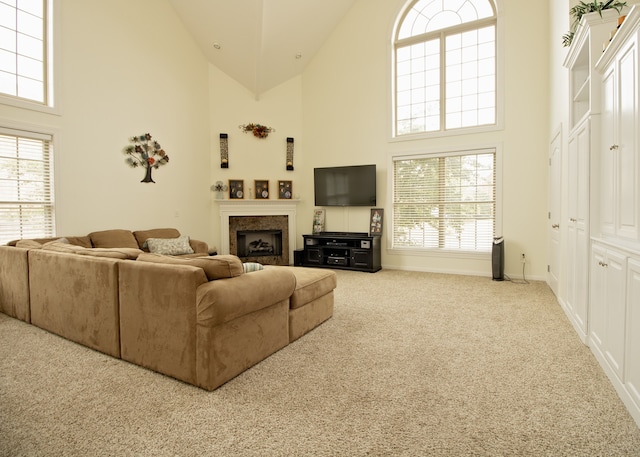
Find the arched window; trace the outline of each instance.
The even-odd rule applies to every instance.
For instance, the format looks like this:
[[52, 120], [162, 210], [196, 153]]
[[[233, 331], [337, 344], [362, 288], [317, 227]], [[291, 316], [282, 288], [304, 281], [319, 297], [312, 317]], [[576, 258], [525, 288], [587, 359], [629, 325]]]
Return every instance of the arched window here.
[[492, 0], [414, 0], [404, 10], [396, 27], [394, 40], [395, 60], [395, 121], [394, 130], [395, 136], [444, 131], [496, 124], [496, 9]]

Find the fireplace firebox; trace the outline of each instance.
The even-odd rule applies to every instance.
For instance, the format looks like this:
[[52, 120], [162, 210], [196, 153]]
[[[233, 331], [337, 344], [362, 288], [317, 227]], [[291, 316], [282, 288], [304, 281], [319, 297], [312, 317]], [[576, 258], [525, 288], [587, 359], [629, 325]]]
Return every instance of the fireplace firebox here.
[[282, 256], [282, 230], [244, 230], [242, 231], [237, 231], [237, 255], [241, 258], [250, 257], [273, 256]]

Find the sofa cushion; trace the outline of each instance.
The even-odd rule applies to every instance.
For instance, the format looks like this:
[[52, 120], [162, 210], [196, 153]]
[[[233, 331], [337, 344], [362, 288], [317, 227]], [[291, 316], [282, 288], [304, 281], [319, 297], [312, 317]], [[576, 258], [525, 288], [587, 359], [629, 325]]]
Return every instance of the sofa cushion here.
[[42, 244], [34, 240], [30, 240], [26, 239], [27, 240], [17, 240], [16, 244], [14, 245], [17, 247], [28, 249], [38, 249], [42, 248]]
[[29, 249], [38, 249], [42, 248], [44, 244], [56, 242], [57, 243], [70, 244], [68, 238], [60, 238], [56, 239], [42, 243], [35, 240], [31, 239], [18, 240], [14, 246]]
[[59, 252], [97, 257], [105, 257], [126, 260], [134, 260], [143, 252], [136, 248], [87, 248], [57, 241], [52, 241], [41, 246], [41, 250], [47, 250]]
[[206, 256], [191, 258], [180, 258], [150, 253], [142, 253], [137, 258], [138, 261], [157, 263], [177, 264], [194, 266], [202, 268], [209, 281], [213, 280], [230, 278], [242, 275], [243, 271], [242, 262], [237, 256], [229, 255]]
[[290, 299], [290, 308], [295, 309], [305, 305], [334, 290], [337, 286], [337, 277], [335, 272], [331, 270], [319, 268], [306, 268], [286, 266], [269, 266], [266, 268], [283, 268], [292, 271], [296, 278], [296, 285], [295, 290]]
[[155, 229], [134, 231], [133, 234], [140, 248], [147, 251], [146, 241], [150, 238], [177, 238], [181, 236], [180, 232], [174, 228], [158, 228], [160, 229]]
[[194, 252], [189, 243], [189, 236], [180, 236], [176, 238], [149, 238], [146, 240], [146, 244], [150, 252], [152, 253], [164, 255], [174, 255], [193, 254]]
[[130, 230], [114, 229], [113, 230], [109, 230], [93, 232], [88, 235], [91, 240], [93, 247], [100, 248], [131, 248], [138, 249], [139, 247], [135, 237]]
[[[69, 237], [64, 237], [68, 243], [81, 246], [88, 247], [92, 247], [91, 239], [87, 236], [79, 236], [71, 237], [67, 236]], [[44, 244], [51, 241], [56, 241], [63, 240], [63, 238], [57, 237], [52, 237], [48, 238], [17, 240], [11, 241], [6, 245], [16, 246], [20, 243], [25, 242], [36, 242], [40, 244]], [[35, 244], [31, 246], [36, 247]]]

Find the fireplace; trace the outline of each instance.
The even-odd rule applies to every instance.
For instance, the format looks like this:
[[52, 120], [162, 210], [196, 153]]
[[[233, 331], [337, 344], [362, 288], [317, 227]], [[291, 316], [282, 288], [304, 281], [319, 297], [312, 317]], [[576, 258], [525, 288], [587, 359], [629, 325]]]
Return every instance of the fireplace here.
[[268, 200], [214, 200], [219, 205], [221, 221], [220, 228], [221, 236], [219, 253], [224, 254], [231, 254], [238, 255], [238, 231], [281, 231], [281, 256], [275, 256], [264, 255], [248, 257], [261, 264], [289, 265], [293, 263], [293, 252], [296, 247], [296, 200]]
[[259, 216], [229, 216], [229, 253], [236, 255], [244, 262], [256, 262], [271, 265], [289, 265], [288, 244], [288, 215], [263, 215]]

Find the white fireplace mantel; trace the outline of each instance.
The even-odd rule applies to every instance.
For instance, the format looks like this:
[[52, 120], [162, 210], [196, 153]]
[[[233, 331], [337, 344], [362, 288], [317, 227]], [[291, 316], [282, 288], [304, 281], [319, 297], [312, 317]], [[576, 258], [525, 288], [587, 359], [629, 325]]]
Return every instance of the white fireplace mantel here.
[[296, 207], [299, 200], [230, 200], [216, 200], [219, 206], [221, 221], [221, 233], [220, 254], [229, 254], [230, 247], [229, 232], [229, 218], [235, 216], [277, 216], [284, 215], [288, 216], [289, 248], [289, 256], [290, 262], [293, 262], [296, 243]]

